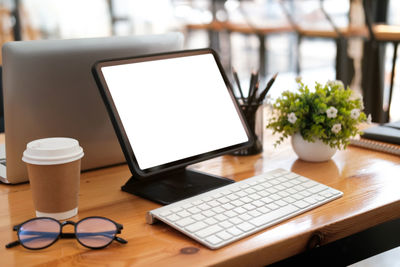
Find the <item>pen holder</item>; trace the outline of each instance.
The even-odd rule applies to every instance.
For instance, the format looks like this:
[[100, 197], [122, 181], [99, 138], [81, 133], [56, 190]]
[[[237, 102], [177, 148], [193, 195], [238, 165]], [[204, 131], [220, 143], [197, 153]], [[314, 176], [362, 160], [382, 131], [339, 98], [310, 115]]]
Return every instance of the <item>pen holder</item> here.
[[252, 146], [247, 148], [238, 150], [232, 153], [234, 155], [245, 156], [250, 155], [254, 155], [263, 152], [263, 139], [264, 127], [263, 114], [264, 110], [263, 107], [263, 103], [260, 104], [256, 103], [251, 104], [244, 103], [246, 104], [239, 104], [242, 111], [247, 122], [254, 139], [254, 142]]

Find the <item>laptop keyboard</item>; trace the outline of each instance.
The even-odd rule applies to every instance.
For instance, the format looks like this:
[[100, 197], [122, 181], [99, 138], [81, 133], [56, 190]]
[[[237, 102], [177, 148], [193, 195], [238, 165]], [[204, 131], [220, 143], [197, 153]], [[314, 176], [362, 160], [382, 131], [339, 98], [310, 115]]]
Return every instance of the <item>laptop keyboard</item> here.
[[292, 172], [281, 169], [278, 169], [231, 184], [149, 211], [146, 217], [147, 223], [152, 224], [159, 220], [178, 230], [211, 249], [217, 249], [257, 232], [338, 198], [342, 196], [342, 192]]

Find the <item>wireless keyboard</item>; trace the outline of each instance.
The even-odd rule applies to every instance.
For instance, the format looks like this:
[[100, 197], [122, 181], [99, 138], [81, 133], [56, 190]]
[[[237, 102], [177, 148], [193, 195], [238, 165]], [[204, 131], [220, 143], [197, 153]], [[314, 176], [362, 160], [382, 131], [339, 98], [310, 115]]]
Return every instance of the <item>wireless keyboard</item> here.
[[146, 216], [147, 223], [152, 224], [159, 220], [167, 224], [212, 249], [217, 249], [259, 231], [338, 198], [342, 196], [342, 192], [294, 173], [281, 169], [277, 169], [272, 171], [256, 176], [201, 194], [149, 211]]

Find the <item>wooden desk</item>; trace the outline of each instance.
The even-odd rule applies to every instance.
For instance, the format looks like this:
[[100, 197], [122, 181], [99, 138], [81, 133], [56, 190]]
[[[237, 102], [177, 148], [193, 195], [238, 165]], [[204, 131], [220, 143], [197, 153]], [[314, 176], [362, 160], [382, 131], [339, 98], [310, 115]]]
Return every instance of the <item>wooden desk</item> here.
[[[326, 184], [344, 192], [344, 197], [215, 251], [208, 249], [182, 234], [163, 224], [149, 225], [145, 223], [146, 211], [159, 207], [159, 205], [121, 191], [120, 187], [131, 177], [128, 168], [124, 165], [83, 173], [81, 179], [79, 214], [74, 220], [94, 215], [106, 216], [124, 225], [121, 236], [129, 241], [125, 246], [115, 242], [107, 248], [100, 250], [90, 250], [83, 247], [75, 240], [61, 239], [49, 248], [38, 251], [27, 250], [20, 246], [10, 249], [4, 249], [5, 244], [16, 239], [16, 233], [12, 231], [12, 226], [35, 216], [28, 183], [15, 186], [0, 185], [0, 257], [2, 266], [24, 266], [41, 264], [67, 266], [78, 265], [159, 266], [202, 266], [207, 265], [230, 266], [263, 266], [305, 251], [311, 238], [319, 237], [321, 245], [328, 243], [392, 219], [400, 217], [400, 157], [355, 147], [350, 147], [345, 151], [339, 151], [330, 161], [323, 163], [309, 163], [298, 160], [288, 142], [274, 149], [269, 131], [266, 131], [264, 153], [256, 156], [244, 157], [224, 156], [193, 166], [197, 169], [239, 180], [277, 168], [284, 168]], [[65, 227], [64, 232], [73, 228]]]

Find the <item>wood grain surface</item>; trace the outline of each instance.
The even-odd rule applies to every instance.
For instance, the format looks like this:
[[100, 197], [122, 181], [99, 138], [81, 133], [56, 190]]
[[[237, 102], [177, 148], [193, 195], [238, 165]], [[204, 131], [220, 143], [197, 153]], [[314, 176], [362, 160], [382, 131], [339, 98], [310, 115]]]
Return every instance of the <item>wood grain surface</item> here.
[[[87, 216], [104, 216], [123, 224], [124, 228], [120, 236], [129, 241], [125, 245], [114, 242], [104, 250], [91, 250], [83, 247], [74, 239], [60, 239], [52, 246], [43, 250], [31, 251], [20, 246], [5, 250], [4, 244], [16, 240], [16, 233], [12, 231], [12, 226], [35, 216], [29, 184], [13, 185], [0, 185], [0, 266], [29, 266], [33, 265], [66, 266], [79, 265], [116, 266], [263, 266], [291, 256], [317, 245], [322, 245], [355, 233], [386, 221], [400, 217], [400, 157], [375, 151], [349, 146], [346, 150], [337, 152], [331, 161], [320, 163], [310, 163], [299, 160], [291, 148], [289, 140], [275, 149], [273, 145], [274, 139], [269, 131], [265, 131], [264, 152], [254, 156], [240, 157], [227, 155], [197, 164], [191, 167], [206, 172], [224, 176], [238, 181], [277, 168], [284, 168], [323, 183], [344, 192], [344, 196], [339, 199], [217, 250], [210, 250], [162, 223], [151, 225], [145, 224], [145, 215], [147, 211], [159, 207], [159, 205], [124, 192], [119, 189], [131, 176], [126, 164], [82, 173], [78, 216], [71, 219], [76, 221]], [[72, 227], [66, 226], [64, 232], [73, 231]]]

